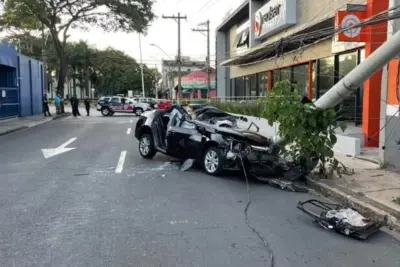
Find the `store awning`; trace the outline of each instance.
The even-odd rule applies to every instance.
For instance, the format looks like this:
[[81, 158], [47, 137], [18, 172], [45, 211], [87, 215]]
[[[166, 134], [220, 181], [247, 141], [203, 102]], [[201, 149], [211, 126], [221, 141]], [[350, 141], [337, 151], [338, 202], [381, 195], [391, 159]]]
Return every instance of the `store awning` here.
[[[181, 86], [182, 90], [193, 90], [202, 89], [200, 90], [208, 89], [208, 75], [206, 71], [194, 71], [182, 77], [181, 78]], [[216, 87], [216, 81], [215, 74], [211, 74], [210, 77], [210, 83], [211, 89], [215, 89]], [[174, 80], [174, 88], [177, 88], [178, 83], [178, 79], [176, 77]]]

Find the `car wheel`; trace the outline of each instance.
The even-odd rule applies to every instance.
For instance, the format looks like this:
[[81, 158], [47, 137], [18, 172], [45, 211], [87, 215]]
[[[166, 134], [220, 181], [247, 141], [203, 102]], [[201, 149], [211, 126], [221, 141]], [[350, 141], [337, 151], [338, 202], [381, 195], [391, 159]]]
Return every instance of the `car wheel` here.
[[143, 134], [140, 138], [139, 143], [139, 152], [143, 158], [150, 159], [154, 157], [156, 153], [156, 148], [155, 150], [153, 139], [151, 135], [147, 134]]
[[140, 116], [143, 112], [143, 109], [141, 108], [136, 108], [135, 111], [134, 110], [136, 116]]
[[204, 170], [207, 174], [216, 176], [222, 172], [224, 163], [224, 159], [222, 150], [216, 147], [209, 147], [204, 154], [203, 159], [203, 166]]
[[108, 108], [104, 108], [101, 110], [101, 114], [104, 116], [109, 116], [110, 114], [110, 110]]

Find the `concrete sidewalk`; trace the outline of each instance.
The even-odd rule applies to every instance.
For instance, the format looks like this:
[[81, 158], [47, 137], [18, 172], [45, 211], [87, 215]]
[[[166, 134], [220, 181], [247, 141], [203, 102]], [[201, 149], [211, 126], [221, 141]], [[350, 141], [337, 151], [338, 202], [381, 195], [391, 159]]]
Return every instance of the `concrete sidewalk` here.
[[23, 117], [11, 118], [13, 119], [0, 120], [0, 136], [3, 135], [33, 127], [53, 120], [68, 116], [70, 115], [70, 111], [69, 113], [67, 108], [66, 112], [68, 112], [64, 115], [56, 115], [56, 111], [54, 106], [50, 106], [50, 113], [54, 116], [50, 117], [45, 117], [42, 113], [38, 115]]
[[395, 198], [400, 198], [400, 173], [390, 169], [380, 169], [379, 165], [374, 163], [351, 157], [347, 157], [336, 153], [335, 157], [347, 167], [354, 169], [355, 173], [352, 175], [345, 175], [341, 178], [323, 179], [314, 176], [308, 177], [309, 185], [313, 188], [327, 196], [350, 205], [358, 209], [364, 213], [375, 218], [383, 218], [383, 216], [388, 215], [389, 221], [389, 227], [394, 229], [400, 232], [400, 205], [394, 202]]

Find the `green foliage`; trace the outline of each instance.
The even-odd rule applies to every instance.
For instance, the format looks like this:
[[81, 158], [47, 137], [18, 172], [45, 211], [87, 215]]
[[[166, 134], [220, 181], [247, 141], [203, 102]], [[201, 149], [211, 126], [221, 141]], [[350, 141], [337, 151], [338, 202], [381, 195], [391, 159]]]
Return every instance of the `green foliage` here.
[[335, 171], [340, 177], [342, 173], [350, 174], [352, 172], [334, 158], [334, 153], [332, 149], [336, 143], [337, 139], [335, 130], [339, 127], [344, 131], [346, 127], [343, 123], [337, 125], [334, 109], [318, 109], [313, 103], [305, 104], [301, 103], [303, 96], [294, 85], [287, 81], [283, 81], [275, 84], [274, 88], [264, 99], [260, 99], [255, 103], [221, 102], [214, 102], [213, 105], [228, 112], [233, 113], [265, 118], [268, 122], [270, 126], [278, 125], [279, 134], [284, 142], [281, 147], [281, 152], [284, 156], [288, 156], [297, 161], [301, 164], [305, 164], [307, 159], [315, 159], [320, 162], [319, 167], [320, 175], [327, 177]]
[[50, 41], [52, 42], [55, 54], [57, 56], [58, 92], [63, 95], [65, 79], [68, 73], [67, 54], [67, 40], [69, 36], [69, 30], [73, 28], [78, 28], [82, 30], [87, 30], [91, 27], [98, 27], [108, 31], [120, 31], [145, 33], [149, 25], [155, 16], [152, 10], [153, 0], [95, 0], [64, 1], [56, 0], [7, 0], [3, 5], [3, 11], [0, 17], [0, 31], [9, 31], [20, 34], [28, 32], [37, 38], [43, 29], [46, 34], [51, 36]]
[[399, 205], [400, 205], [400, 197], [396, 197], [398, 198], [395, 198], [391, 201], [393, 202]]

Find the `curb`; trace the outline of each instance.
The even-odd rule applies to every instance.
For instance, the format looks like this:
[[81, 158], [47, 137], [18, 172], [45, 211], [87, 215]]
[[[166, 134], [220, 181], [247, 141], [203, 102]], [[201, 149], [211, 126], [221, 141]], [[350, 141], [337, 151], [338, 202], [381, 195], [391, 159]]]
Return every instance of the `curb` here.
[[2, 132], [0, 132], [0, 136], [8, 135], [8, 134], [16, 132], [27, 129], [32, 128], [36, 126], [44, 124], [48, 122], [49, 122], [63, 118], [65, 118], [71, 116], [71, 113], [67, 113], [64, 115], [54, 117], [50, 120], [46, 121], [42, 121], [31, 126], [22, 126], [9, 130]]
[[359, 196], [353, 192], [345, 192], [339, 189], [317, 181], [309, 177], [308, 176], [307, 181], [308, 186], [313, 189], [325, 196], [344, 204], [348, 205], [362, 213], [362, 214], [372, 218], [373, 220], [383, 221], [386, 215], [388, 220], [387, 226], [390, 230], [394, 230], [400, 233], [400, 217], [396, 217], [392, 215], [398, 213], [390, 208], [372, 200], [367, 202], [359, 198], [363, 198], [366, 199], [366, 197]]

